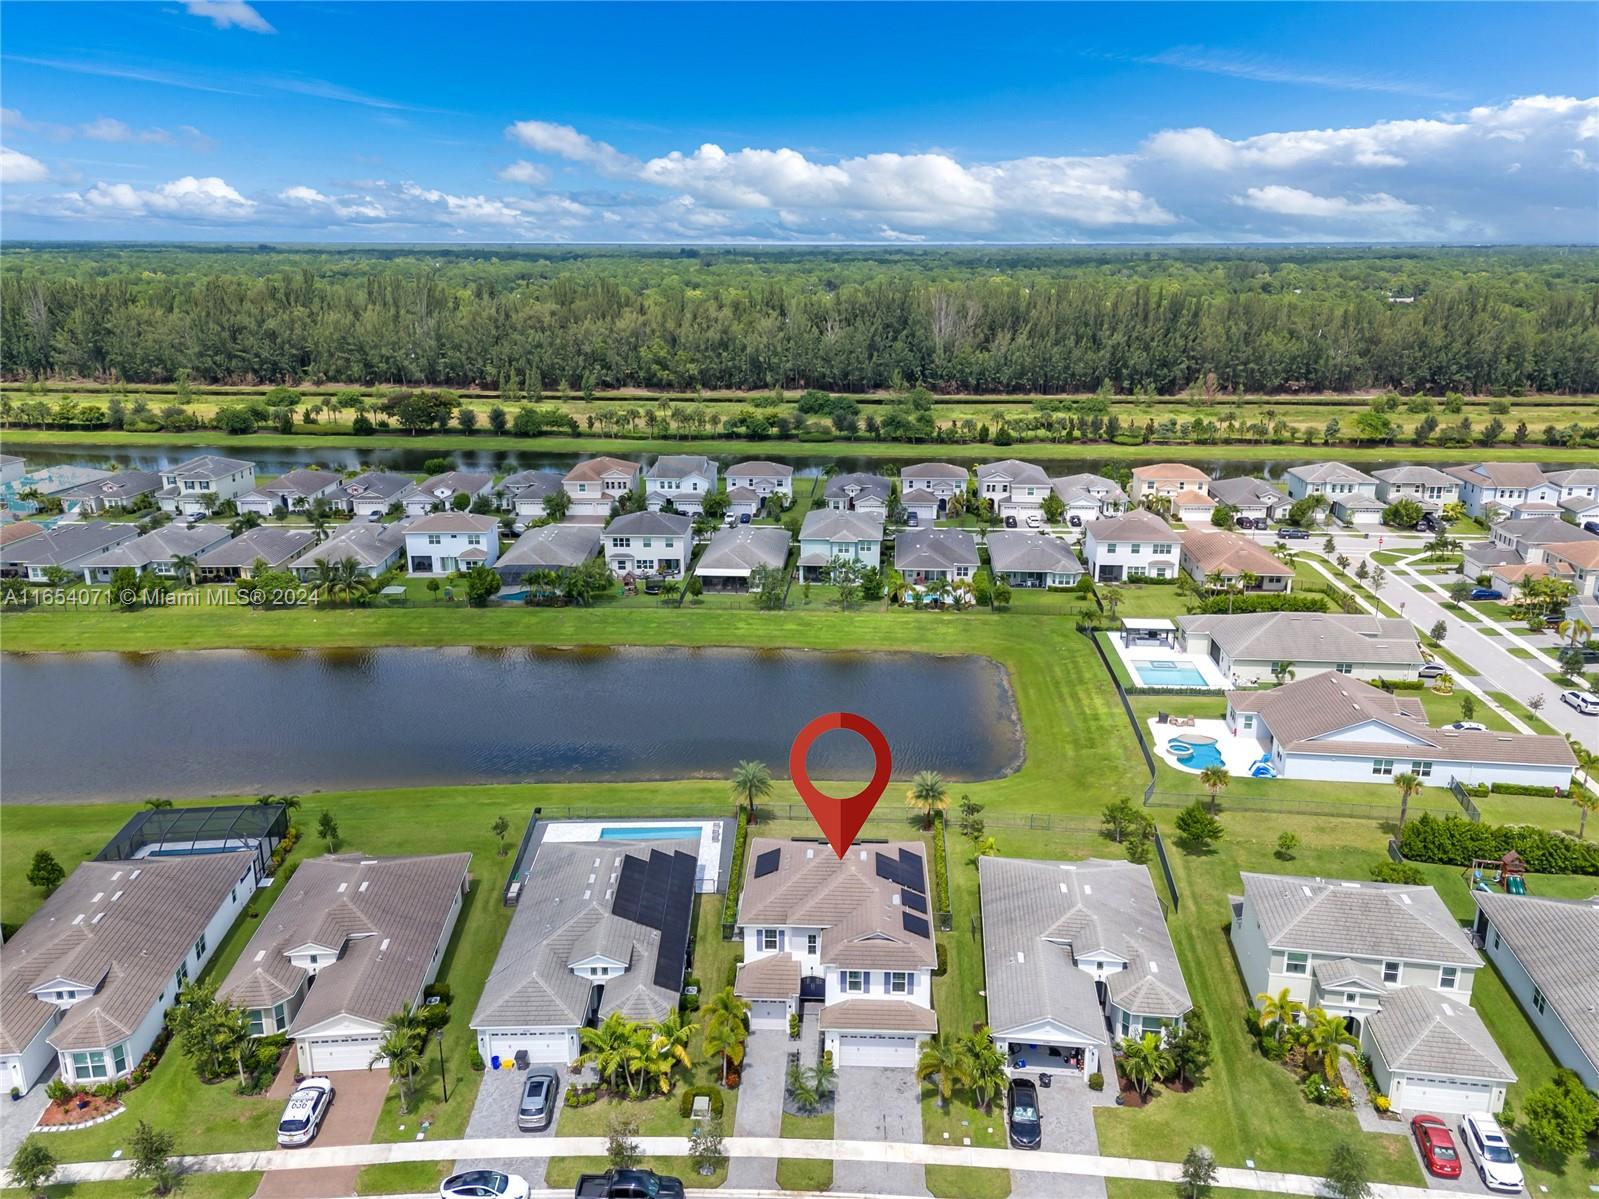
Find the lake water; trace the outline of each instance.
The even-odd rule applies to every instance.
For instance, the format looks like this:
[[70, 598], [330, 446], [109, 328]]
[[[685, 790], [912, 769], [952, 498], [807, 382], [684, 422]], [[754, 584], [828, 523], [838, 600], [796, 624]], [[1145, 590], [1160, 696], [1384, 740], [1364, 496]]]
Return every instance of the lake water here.
[[[784, 777], [791, 740], [813, 717], [838, 710], [860, 713], [880, 726], [894, 751], [896, 778], [933, 768], [952, 780], [995, 778], [1017, 768], [1024, 749], [1006, 672], [991, 660], [971, 656], [708, 649], [454, 649], [348, 651], [216, 651], [139, 654], [0, 655], [0, 793], [6, 802], [58, 802], [496, 782], [561, 782], [726, 777], [739, 759], [760, 759]], [[858, 737], [840, 730], [818, 739], [809, 757], [810, 774], [818, 779], [865, 779], [872, 771], [871, 753]]]

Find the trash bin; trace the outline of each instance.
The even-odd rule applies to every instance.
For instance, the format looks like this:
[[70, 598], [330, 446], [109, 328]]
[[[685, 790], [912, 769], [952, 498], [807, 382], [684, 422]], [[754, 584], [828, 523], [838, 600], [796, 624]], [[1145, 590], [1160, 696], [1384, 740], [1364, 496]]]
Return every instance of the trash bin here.
[[500, 1056], [496, 1054], [491, 1056], [491, 1068], [497, 1070], [501, 1068], [501, 1060]]

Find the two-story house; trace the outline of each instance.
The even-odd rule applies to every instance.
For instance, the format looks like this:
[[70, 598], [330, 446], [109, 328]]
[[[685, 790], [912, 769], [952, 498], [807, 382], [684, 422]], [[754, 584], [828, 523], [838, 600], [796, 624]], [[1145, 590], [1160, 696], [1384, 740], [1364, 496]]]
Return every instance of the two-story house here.
[[1013, 1071], [1075, 1072], [1081, 1076], [1100, 1070], [1100, 1055], [1113, 1040], [1140, 1039], [1150, 1031], [1166, 1037], [1193, 1006], [1148, 868], [1128, 862], [1093, 859], [1073, 862], [1020, 860], [986, 856], [978, 859], [987, 1009], [991, 1035]]
[[979, 552], [973, 535], [965, 530], [940, 528], [917, 528], [900, 530], [894, 538], [894, 566], [908, 583], [918, 586], [939, 582], [953, 582], [971, 580], [980, 566]]
[[645, 511], [620, 515], [605, 528], [602, 536], [604, 556], [611, 570], [618, 575], [658, 574], [668, 577], [680, 577], [685, 574], [693, 549], [692, 532], [693, 518], [687, 515]]
[[853, 562], [862, 569], [880, 567], [884, 525], [883, 517], [865, 512], [847, 512], [828, 509], [813, 509], [807, 513], [800, 531], [800, 556], [798, 562], [803, 580], [827, 580], [835, 562], [844, 561]]
[[1397, 1111], [1498, 1112], [1514, 1075], [1470, 1004], [1473, 982], [1482, 962], [1468, 935], [1431, 887], [1243, 873], [1243, 895], [1231, 897], [1230, 937], [1246, 988], [1259, 1004], [1281, 997], [1344, 1019], [1372, 1058], [1374, 1075]]
[[1062, 501], [1068, 522], [1075, 526], [1081, 526], [1084, 522], [1120, 513], [1128, 507], [1131, 501], [1126, 493], [1115, 481], [1104, 476], [1086, 472], [1051, 478], [1051, 488]]
[[827, 845], [760, 837], [749, 839], [745, 880], [739, 901], [737, 929], [744, 951], [734, 991], [749, 1002], [752, 1028], [780, 1030], [805, 1002], [819, 1003], [823, 1042], [837, 1066], [915, 1067], [921, 1042], [938, 1030], [932, 1006], [932, 972], [936, 963], [923, 844], [918, 842], [853, 845], [841, 860]]
[[214, 455], [202, 455], [161, 471], [162, 488], [155, 494], [160, 507], [169, 513], [193, 516], [211, 512], [223, 501], [244, 495], [255, 488], [255, 466], [251, 462]]
[[[965, 494], [970, 474], [965, 467], [944, 462], [927, 462], [905, 467], [900, 471], [901, 501], [908, 511], [915, 510], [921, 520], [935, 520], [945, 515], [950, 500], [958, 494]], [[929, 502], [932, 507], [931, 513], [926, 509]], [[913, 495], [917, 501], [913, 507]]]
[[848, 473], [834, 476], [828, 480], [823, 492], [823, 498], [827, 507], [835, 511], [859, 511], [874, 514], [886, 519], [893, 483], [883, 476], [864, 473]]
[[334, 472], [311, 469], [296, 469], [283, 474], [239, 497], [236, 502], [239, 511], [269, 516], [282, 512], [307, 510], [319, 499], [331, 499], [341, 487], [341, 476]]
[[1180, 535], [1158, 516], [1146, 510], [1137, 509], [1121, 515], [1088, 522], [1084, 527], [1083, 556], [1092, 577], [1099, 582], [1118, 582], [1147, 576], [1154, 578], [1175, 578], [1179, 567]]
[[1471, 516], [1481, 519], [1491, 512], [1502, 518], [1521, 505], [1528, 503], [1558, 504], [1561, 494], [1561, 485], [1549, 481], [1534, 463], [1487, 462], [1478, 464], [1446, 467], [1445, 471], [1460, 482], [1460, 499]]
[[694, 515], [701, 513], [705, 497], [717, 488], [717, 464], [705, 455], [666, 455], [658, 458], [643, 474], [648, 509], [659, 511], [669, 503], [678, 511]]
[[1337, 519], [1354, 524], [1378, 524], [1384, 505], [1377, 497], [1378, 479], [1340, 462], [1328, 461], [1300, 465], [1289, 468], [1285, 475], [1290, 497], [1295, 501], [1314, 496], [1325, 497], [1330, 514]]
[[608, 517], [614, 504], [635, 487], [642, 473], [638, 463], [606, 456], [598, 456], [578, 462], [563, 478], [563, 485], [570, 499], [569, 517]]
[[1134, 504], [1144, 504], [1153, 497], [1172, 499], [1184, 491], [1205, 495], [1210, 493], [1211, 480], [1205, 471], [1189, 465], [1177, 463], [1160, 463], [1134, 467], [1131, 472], [1131, 499]]
[[988, 501], [994, 513], [1002, 518], [1014, 517], [1020, 520], [1041, 515], [1044, 500], [1052, 491], [1050, 478], [1041, 467], [1014, 459], [979, 465], [976, 469], [978, 497]]
[[405, 555], [410, 575], [446, 575], [478, 566], [494, 566], [499, 556], [499, 522], [494, 516], [448, 511], [420, 517], [408, 526], [405, 533]]
[[244, 1008], [253, 1036], [287, 1033], [295, 1044], [299, 1071], [306, 1074], [365, 1069], [387, 1062], [380, 1051], [386, 1021], [406, 1006], [421, 1007], [424, 989], [436, 978], [468, 886], [469, 853], [373, 859], [347, 853], [303, 861], [252, 936], [219, 989], [218, 998]]
[[494, 494], [493, 474], [482, 472], [448, 471], [429, 478], [417, 485], [416, 492], [403, 499], [405, 511], [409, 516], [423, 516], [431, 513], [453, 509], [458, 497], [464, 496], [469, 503]]
[[1577, 597], [1599, 597], [1599, 539], [1550, 543], [1542, 547], [1544, 562], [1551, 570], [1575, 584]]
[[334, 506], [351, 513], [358, 519], [370, 519], [383, 516], [396, 504], [402, 505], [419, 491], [416, 482], [408, 475], [379, 471], [362, 473], [346, 481], [331, 497]]
[[1403, 499], [1410, 499], [1420, 504], [1425, 511], [1437, 514], [1445, 505], [1460, 501], [1461, 481], [1452, 475], [1433, 467], [1422, 465], [1408, 465], [1374, 471], [1373, 476], [1377, 481], [1376, 498], [1386, 506]]
[[513, 510], [521, 520], [543, 519], [546, 515], [544, 501], [547, 496], [564, 490], [562, 473], [554, 470], [523, 470], [507, 476], [499, 483], [499, 505], [502, 509]]
[[754, 493], [759, 501], [774, 493], [780, 493], [792, 500], [793, 494], [793, 466], [762, 460], [751, 460], [731, 465], [726, 472], [726, 480], [729, 490], [746, 489]]

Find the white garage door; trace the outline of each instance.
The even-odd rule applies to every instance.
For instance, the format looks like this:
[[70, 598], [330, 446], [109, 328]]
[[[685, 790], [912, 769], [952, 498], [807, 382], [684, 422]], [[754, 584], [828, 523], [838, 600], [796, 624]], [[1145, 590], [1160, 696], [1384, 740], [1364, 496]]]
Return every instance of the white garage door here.
[[571, 1052], [568, 1034], [561, 1032], [493, 1033], [487, 1039], [488, 1051], [485, 1055], [486, 1061], [497, 1055], [505, 1060], [513, 1060], [518, 1051], [527, 1053], [529, 1060], [533, 1062], [567, 1064]]
[[788, 1025], [788, 1009], [786, 1000], [768, 1000], [754, 1000], [750, 1002], [750, 1024], [753, 1029], [786, 1029]]
[[320, 1073], [345, 1070], [365, 1070], [371, 1065], [379, 1044], [379, 1038], [371, 1035], [321, 1038], [307, 1042], [307, 1068], [309, 1073]]
[[1424, 1112], [1448, 1114], [1487, 1113], [1492, 1099], [1491, 1085], [1432, 1078], [1406, 1078], [1402, 1090], [1402, 1110], [1413, 1113]]
[[917, 1061], [916, 1038], [912, 1036], [869, 1034], [841, 1035], [839, 1042], [839, 1065], [914, 1068]]

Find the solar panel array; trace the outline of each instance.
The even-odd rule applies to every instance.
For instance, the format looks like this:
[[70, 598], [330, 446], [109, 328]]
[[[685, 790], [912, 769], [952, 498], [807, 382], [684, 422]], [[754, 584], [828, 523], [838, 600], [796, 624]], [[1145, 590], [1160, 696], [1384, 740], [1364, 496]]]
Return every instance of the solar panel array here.
[[624, 859], [611, 914], [659, 930], [661, 939], [653, 981], [656, 986], [676, 992], [681, 988], [688, 944], [697, 861], [694, 855], [681, 852], [666, 853], [651, 849], [648, 860], [629, 854]]
[[754, 866], [753, 877], [760, 878], [775, 872], [779, 869], [781, 849], [772, 849], [757, 856]]
[[930, 938], [930, 927], [928, 921], [923, 917], [905, 911], [902, 915], [903, 926], [906, 931], [923, 938]]
[[878, 877], [886, 879], [898, 885], [904, 890], [926, 894], [924, 861], [920, 854], [901, 848], [897, 857], [879, 852], [875, 857], [875, 872]]
[[902, 887], [900, 894], [901, 903], [906, 907], [924, 914], [929, 910], [925, 896]]

